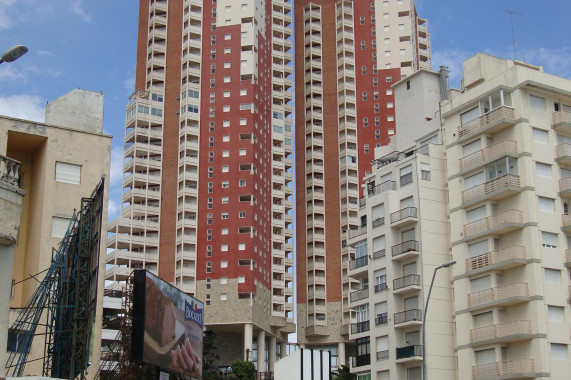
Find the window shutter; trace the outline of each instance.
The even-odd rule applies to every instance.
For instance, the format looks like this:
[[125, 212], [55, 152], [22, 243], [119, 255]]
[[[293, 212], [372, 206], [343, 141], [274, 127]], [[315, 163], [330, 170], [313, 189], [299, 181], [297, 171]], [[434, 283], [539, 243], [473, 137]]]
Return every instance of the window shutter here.
[[548, 318], [549, 322], [562, 323], [565, 321], [564, 308], [559, 306], [556, 306], [548, 305]]
[[469, 255], [470, 257], [474, 257], [488, 252], [489, 251], [488, 246], [488, 240], [484, 240], [479, 242], [472, 244], [468, 246], [469, 251]]
[[480, 116], [479, 108], [477, 107], [474, 108], [466, 112], [461, 114], [461, 124], [465, 124], [475, 119]]
[[57, 182], [61, 182], [73, 184], [80, 184], [81, 166], [62, 162], [56, 162], [56, 170], [55, 179]]
[[536, 174], [538, 177], [551, 178], [551, 165], [538, 162], [536, 162]]
[[482, 206], [475, 209], [469, 210], [467, 213], [467, 220], [469, 223], [472, 222], [482, 219], [486, 217], [486, 206]]
[[384, 217], [384, 204], [382, 204], [380, 205], [374, 206], [372, 210], [372, 219], [375, 220]]
[[475, 352], [476, 356], [476, 364], [478, 365], [482, 365], [486, 364], [493, 363], [496, 361], [495, 356], [495, 350], [496, 349], [493, 348], [484, 350], [477, 351]]
[[555, 212], [554, 207], [554, 199], [542, 197], [538, 197], [539, 211], [552, 214]]
[[383, 351], [387, 351], [389, 348], [389, 343], [388, 336], [382, 336], [377, 338], [376, 346], [377, 352]]
[[561, 283], [561, 272], [562, 271], [554, 269], [546, 268], [544, 269], [545, 277], [545, 283], [547, 284], [556, 285], [560, 285]]
[[51, 231], [51, 235], [52, 237], [63, 238], [65, 235], [69, 226], [71, 219], [69, 218], [56, 217], [52, 217]]
[[557, 248], [558, 244], [558, 238], [557, 234], [541, 231], [542, 242], [542, 246], [544, 247], [551, 248]]
[[476, 292], [488, 289], [492, 288], [491, 287], [491, 280], [490, 275], [471, 280], [471, 286], [472, 292]]
[[545, 130], [538, 129], [536, 128], [532, 128], [532, 133], [533, 141], [538, 143], [547, 144], [548, 142], [548, 132]]
[[481, 148], [481, 140], [479, 139], [463, 146], [462, 148], [463, 152], [463, 156], [467, 156], [480, 150]]
[[481, 184], [484, 183], [485, 177], [484, 172], [481, 172], [465, 178], [464, 179], [465, 185], [465, 189], [469, 189], [476, 186]]

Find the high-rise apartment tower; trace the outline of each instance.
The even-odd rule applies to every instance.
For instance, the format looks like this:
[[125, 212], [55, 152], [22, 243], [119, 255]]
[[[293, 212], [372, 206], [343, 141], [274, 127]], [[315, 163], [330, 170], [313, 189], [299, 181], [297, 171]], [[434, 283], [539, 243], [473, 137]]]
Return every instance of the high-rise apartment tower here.
[[[293, 313], [293, 181], [292, 102], [292, 1], [263, 0], [219, 1], [184, 0], [140, 0], [136, 88], [126, 111], [125, 157], [121, 216], [109, 224], [110, 240], [106, 262], [114, 266], [106, 273], [107, 289], [119, 289], [134, 268], [145, 268], [205, 302], [205, 325], [220, 333], [220, 364], [230, 365], [232, 359], [250, 354], [250, 359], [258, 358], [258, 372], [270, 370], [279, 349], [277, 342], [286, 342], [288, 333], [295, 332]], [[263, 353], [266, 349], [269, 359], [267, 364]]]
[[418, 17], [413, 1], [396, 0], [374, 1], [350, 1], [300, 0], [295, 2], [296, 62], [296, 221], [298, 343], [332, 349], [334, 357], [339, 357], [339, 364], [345, 364], [345, 344], [348, 340], [350, 317], [348, 298], [350, 291], [361, 286], [347, 276], [347, 263], [354, 255], [354, 250], [346, 244], [346, 231], [360, 225], [357, 214], [363, 176], [370, 174], [375, 147], [388, 144], [388, 138], [395, 133], [394, 99], [391, 85], [420, 68], [431, 68], [430, 42], [425, 20]]

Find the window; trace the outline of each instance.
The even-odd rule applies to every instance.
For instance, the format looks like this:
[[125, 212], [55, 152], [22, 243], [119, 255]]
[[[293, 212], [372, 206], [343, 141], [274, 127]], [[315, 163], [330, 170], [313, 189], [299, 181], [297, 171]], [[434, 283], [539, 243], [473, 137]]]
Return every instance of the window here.
[[421, 163], [421, 176], [422, 180], [430, 181], [430, 165], [426, 163]]
[[392, 121], [390, 122], [394, 121], [394, 116], [392, 115], [387, 115], [387, 121]]
[[245, 276], [238, 276], [238, 283], [245, 283]]
[[239, 243], [238, 248], [238, 250], [242, 250], [240, 251], [246, 250], [246, 244], [244, 243]]
[[392, 89], [386, 89], [386, 95], [392, 95], [393, 93]]
[[229, 219], [229, 215], [228, 212], [224, 212], [221, 214], [221, 218], [224, 219]]
[[222, 184], [222, 188], [228, 188], [229, 186], [229, 181], [223, 181]]
[[393, 108], [394, 106], [393, 102], [387, 102], [387, 108]]
[[243, 96], [247, 95], [247, 89], [240, 89], [240, 95]]
[[532, 133], [533, 141], [538, 143], [547, 144], [548, 142], [548, 131], [535, 128], [532, 128]]
[[530, 103], [530, 107], [532, 111], [543, 112], [545, 112], [546, 108], [546, 103], [544, 98], [542, 98], [530, 95], [529, 97]]
[[228, 235], [228, 228], [222, 228], [221, 231], [221, 235]]
[[226, 244], [222, 244], [221, 247], [221, 251], [224, 252], [228, 251], [228, 245]]
[[221, 277], [220, 280], [220, 284], [222, 285], [226, 285], [228, 282], [228, 278], [226, 277]]
[[547, 284], [554, 285], [560, 285], [561, 283], [561, 271], [556, 269], [544, 268], [545, 279], [545, 283]]
[[223, 165], [221, 169], [222, 172], [229, 172], [229, 166], [227, 165]]
[[245, 218], [246, 216], [246, 211], [240, 211], [239, 214], [239, 218]]
[[228, 261], [226, 260], [224, 260], [220, 262], [221, 268], [227, 268], [228, 266]]
[[539, 196], [538, 199], [539, 211], [542, 212], [554, 214], [555, 210], [554, 209], [555, 204], [553, 199]]
[[536, 175], [539, 177], [547, 178], [551, 178], [551, 165], [543, 163], [537, 162], [536, 163]]
[[230, 140], [230, 136], [228, 135], [223, 135], [223, 137], [222, 141], [225, 142], [229, 142]]
[[375, 271], [374, 275], [375, 277], [375, 293], [387, 290], [387, 289], [386, 268], [382, 268], [382, 269]]
[[566, 322], [565, 321], [565, 312], [564, 307], [558, 306], [549, 305], [547, 306], [548, 318], [549, 322], [560, 323]]
[[7, 351], [12, 352], [23, 352], [25, 339], [28, 332], [20, 330], [15, 330], [10, 328], [8, 331], [8, 342], [10, 342], [7, 348]]
[[557, 248], [558, 244], [558, 238], [557, 234], [543, 231], [541, 231], [542, 246], [546, 248]]
[[400, 186], [403, 186], [408, 184], [412, 182], [412, 164], [400, 169]]
[[224, 48], [224, 54], [230, 54], [231, 52], [231, 48], [227, 47], [228, 48]]
[[225, 76], [224, 79], [224, 83], [229, 83], [231, 80], [229, 76]]
[[566, 344], [552, 343], [550, 344], [551, 352], [551, 359], [556, 360], [567, 360], [568, 353], [568, 349]]
[[79, 165], [72, 164], [61, 162], [56, 162], [55, 171], [55, 181], [60, 182], [74, 184], [80, 184], [81, 174], [81, 166]]
[[56, 216], [52, 217], [51, 232], [51, 236], [54, 237], [59, 238], [63, 238], [65, 235], [68, 229], [69, 225], [71, 221], [71, 218], [59, 217], [54, 217]]
[[239, 155], [241, 156], [245, 156], [247, 152], [246, 149], [240, 149], [239, 151]]
[[391, 51], [390, 50], [386, 50], [388, 51], [385, 51], [385, 56], [388, 57], [391, 55]]
[[384, 41], [385, 44], [390, 44], [390, 38], [385, 38]]

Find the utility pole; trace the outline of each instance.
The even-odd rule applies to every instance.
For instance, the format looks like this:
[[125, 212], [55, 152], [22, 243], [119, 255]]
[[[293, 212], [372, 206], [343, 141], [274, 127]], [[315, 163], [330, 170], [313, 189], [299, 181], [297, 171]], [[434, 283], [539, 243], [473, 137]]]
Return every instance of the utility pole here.
[[511, 26], [512, 36], [513, 54], [514, 58], [512, 59], [516, 60], [516, 50], [515, 43], [514, 30], [513, 19], [513, 15], [523, 15], [523, 14], [512, 10], [506, 9], [504, 9], [502, 10], [510, 15]]

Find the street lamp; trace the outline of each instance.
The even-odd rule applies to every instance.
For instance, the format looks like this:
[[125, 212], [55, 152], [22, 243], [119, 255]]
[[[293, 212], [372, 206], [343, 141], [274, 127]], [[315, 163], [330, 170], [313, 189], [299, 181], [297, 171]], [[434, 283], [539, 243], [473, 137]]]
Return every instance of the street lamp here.
[[427, 311], [432, 289], [437, 271], [442, 268], [446, 268], [456, 264], [456, 261], [448, 261], [437, 267], [434, 270], [431, 283], [430, 285], [428, 294], [424, 308], [424, 311], [422, 327], [422, 357], [423, 355], [422, 372], [423, 380], [427, 380], [426, 369], [426, 343], [425, 336], [426, 338], [425, 325], [427, 317]]
[[0, 57], [0, 64], [4, 62], [12, 62], [16, 60], [28, 52], [28, 48], [25, 46], [21, 45], [17, 45], [5, 51]]

